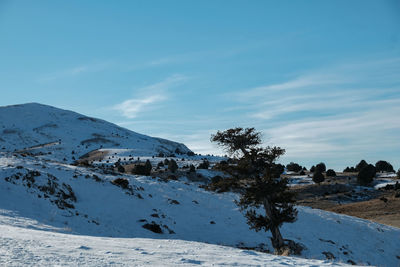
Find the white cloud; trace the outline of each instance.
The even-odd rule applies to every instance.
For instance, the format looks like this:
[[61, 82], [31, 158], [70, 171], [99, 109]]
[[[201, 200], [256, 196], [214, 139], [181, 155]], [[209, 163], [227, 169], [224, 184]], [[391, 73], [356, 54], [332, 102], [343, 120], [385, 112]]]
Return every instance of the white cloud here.
[[149, 109], [154, 108], [155, 103], [159, 103], [168, 99], [167, 93], [167, 89], [176, 86], [180, 84], [188, 78], [182, 75], [173, 75], [160, 82], [146, 86], [137, 90], [135, 90], [137, 97], [128, 99], [120, 103], [113, 106], [112, 109], [120, 112], [122, 116], [123, 116], [129, 119], [133, 119], [137, 117], [139, 113]]

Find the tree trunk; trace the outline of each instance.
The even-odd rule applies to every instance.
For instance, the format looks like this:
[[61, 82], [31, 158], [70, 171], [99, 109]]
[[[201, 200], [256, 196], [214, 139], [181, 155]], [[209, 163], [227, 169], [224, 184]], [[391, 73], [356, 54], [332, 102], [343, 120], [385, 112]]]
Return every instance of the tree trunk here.
[[[272, 225], [270, 229], [272, 236], [271, 241], [273, 246], [275, 250], [279, 252], [284, 246], [284, 241], [281, 234], [278, 226], [274, 225]], [[274, 221], [272, 210], [272, 206], [266, 197], [265, 199], [264, 197], [263, 203], [266, 214], [268, 218], [272, 221]]]

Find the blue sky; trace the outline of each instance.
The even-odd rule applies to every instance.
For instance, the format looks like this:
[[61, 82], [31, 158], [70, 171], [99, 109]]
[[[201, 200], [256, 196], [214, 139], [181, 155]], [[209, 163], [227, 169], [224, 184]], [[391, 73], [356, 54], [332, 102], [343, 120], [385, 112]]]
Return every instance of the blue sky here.
[[91, 116], [102, 118], [138, 132], [183, 142], [198, 153], [222, 153], [219, 148], [209, 142], [210, 134], [231, 127], [255, 127], [263, 133], [265, 144], [282, 146], [287, 151], [281, 162], [295, 161], [308, 167], [321, 161], [338, 170], [364, 159], [372, 163], [384, 158], [400, 169], [400, 1], [205, 1], [0, 1], [0, 105], [37, 102], [72, 110]]

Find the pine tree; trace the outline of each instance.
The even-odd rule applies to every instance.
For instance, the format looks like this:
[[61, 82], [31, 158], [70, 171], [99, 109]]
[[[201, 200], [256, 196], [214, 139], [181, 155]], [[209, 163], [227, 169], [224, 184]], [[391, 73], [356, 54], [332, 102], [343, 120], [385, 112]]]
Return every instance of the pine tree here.
[[170, 161], [169, 159], [168, 168], [172, 173], [176, 173], [175, 172], [178, 168], [178, 166], [175, 160], [173, 159], [171, 159]]
[[[281, 165], [276, 164], [277, 159], [284, 154], [285, 150], [279, 147], [261, 147], [261, 135], [252, 128], [234, 128], [222, 132], [218, 132], [211, 137], [211, 141], [225, 148], [231, 155], [235, 157], [237, 164], [233, 165], [225, 166], [225, 171], [231, 175], [233, 182], [241, 181], [242, 186], [240, 199], [237, 204], [243, 212], [251, 229], [259, 230], [271, 231], [272, 235], [271, 241], [274, 248], [278, 253], [282, 252], [286, 245], [279, 229], [284, 222], [295, 222], [297, 215], [297, 210], [293, 207], [294, 199], [294, 194], [288, 191], [287, 180], [279, 177], [283, 170]], [[264, 208], [263, 214], [256, 212], [260, 206]]]

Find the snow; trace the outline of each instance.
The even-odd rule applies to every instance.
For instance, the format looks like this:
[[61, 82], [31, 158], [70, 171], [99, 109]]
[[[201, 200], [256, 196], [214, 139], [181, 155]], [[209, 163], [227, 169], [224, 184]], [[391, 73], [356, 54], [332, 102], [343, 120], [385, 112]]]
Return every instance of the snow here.
[[252, 251], [239, 249], [223, 246], [180, 240], [159, 240], [144, 238], [111, 238], [64, 234], [27, 229], [11, 226], [0, 225], [0, 266], [28, 266], [33, 264], [37, 266], [49, 265], [54, 266], [167, 266], [283, 266], [343, 266], [343, 264], [333, 263], [327, 261], [309, 260], [292, 257], [283, 257]]
[[[292, 224], [283, 224], [282, 235], [304, 246], [301, 257], [284, 257], [241, 249], [250, 248], [271, 251], [270, 233], [251, 231], [235, 203], [239, 196], [233, 193], [219, 194], [205, 190], [187, 179], [167, 182], [158, 178], [125, 174], [108, 173], [100, 168], [100, 162], [95, 162], [94, 166], [86, 168], [69, 165], [74, 156], [78, 157], [92, 150], [102, 149], [110, 155], [109, 164], [120, 161], [129, 161], [128, 157], [140, 157], [142, 162], [149, 159], [153, 165], [166, 158], [156, 156], [160, 152], [173, 154], [177, 149], [182, 152], [176, 160], [180, 167], [192, 164], [197, 166], [206, 158], [212, 165], [225, 158], [206, 156], [188, 156], [189, 149], [182, 144], [138, 134], [101, 120], [87, 117], [76, 113], [38, 104], [0, 107], [0, 179], [0, 266], [41, 265], [104, 266], [192, 265], [266, 266], [300, 265], [305, 266], [342, 265], [353, 262], [365, 265], [400, 266], [400, 229], [352, 217], [304, 207], [298, 207], [298, 220]], [[296, 176], [291, 179], [292, 184], [312, 183], [311, 178], [304, 176]], [[208, 179], [223, 173], [212, 170], [195, 170]], [[129, 188], [123, 188], [112, 182], [118, 178], [126, 179], [129, 183]], [[144, 228], [145, 224], [158, 225], [163, 233], [156, 233]], [[335, 257], [330, 261], [326, 260], [328, 254]], [[14, 150], [26, 150], [16, 154]]]
[[168, 155], [174, 153], [177, 149], [182, 153], [186, 153], [190, 151], [185, 145], [160, 138], [156, 138], [136, 133], [100, 119], [91, 118], [74, 112], [34, 103], [28, 104], [0, 107], [0, 149], [3, 151], [26, 150], [32, 153], [41, 153], [43, 158], [62, 161], [65, 157], [65, 162], [72, 162], [74, 157], [78, 158], [88, 152], [94, 150], [102, 148], [117, 148], [134, 149], [140, 156], [144, 155], [149, 156], [156, 155], [161, 152]]
[[[42, 231], [39, 235], [49, 234], [49, 241], [54, 232], [58, 232], [71, 235], [71, 241], [80, 236], [90, 236], [85, 239], [94, 240], [88, 243], [73, 244], [71, 249], [64, 252], [57, 252], [60, 259], [72, 257], [68, 252], [81, 246], [93, 248], [79, 253], [93, 253], [97, 256], [103, 248], [96, 245], [97, 240], [113, 237], [118, 244], [120, 238], [132, 243], [139, 238], [154, 238], [152, 247], [162, 243], [161, 239], [176, 240], [178, 254], [181, 239], [187, 242], [200, 242], [233, 247], [258, 247], [272, 251], [272, 247], [269, 240], [270, 233], [258, 232], [249, 229], [245, 219], [234, 203], [237, 195], [230, 193], [218, 194], [202, 190], [195, 184], [179, 181], [162, 182], [155, 178], [131, 175], [116, 176], [103, 174], [99, 170], [82, 168], [29, 157], [19, 157], [3, 153], [0, 162], [0, 225], [5, 228], [18, 226], [22, 229]], [[299, 213], [296, 223], [283, 225], [282, 232], [284, 237], [300, 243], [306, 247], [302, 254], [303, 258], [325, 260], [324, 252], [331, 252], [335, 257], [335, 263], [346, 263], [349, 259], [359, 264], [374, 265], [397, 266], [400, 243], [400, 229], [395, 228], [352, 217], [304, 207], [298, 207]], [[8, 182], [4, 179], [20, 173], [20, 177], [33, 170], [39, 171], [40, 175], [35, 177], [35, 185], [45, 185], [50, 177], [57, 177], [60, 188], [63, 183], [70, 185], [76, 195], [77, 201], [72, 203], [75, 209], [59, 209], [55, 203], [55, 196], [44, 197], [44, 193], [33, 186], [28, 187], [21, 177]], [[123, 177], [129, 180], [134, 194], [109, 182], [119, 177]], [[165, 233], [157, 234], [143, 228], [142, 225], [153, 221], [160, 225]], [[205, 264], [211, 264], [216, 259], [198, 256], [195, 260]], [[27, 251], [32, 257], [45, 258], [53, 254], [40, 255]], [[177, 263], [174, 256], [168, 264], [173, 265]], [[24, 241], [16, 241], [15, 246], [20, 246]], [[210, 248], [203, 243], [204, 253]], [[34, 239], [20, 236], [18, 240]], [[10, 257], [19, 258], [13, 251]], [[93, 175], [97, 176], [101, 181], [93, 180]], [[232, 253], [242, 253], [232, 248]], [[125, 251], [128, 258], [133, 256]], [[154, 258], [151, 264], [157, 265]], [[103, 260], [109, 260], [107, 254]]]

